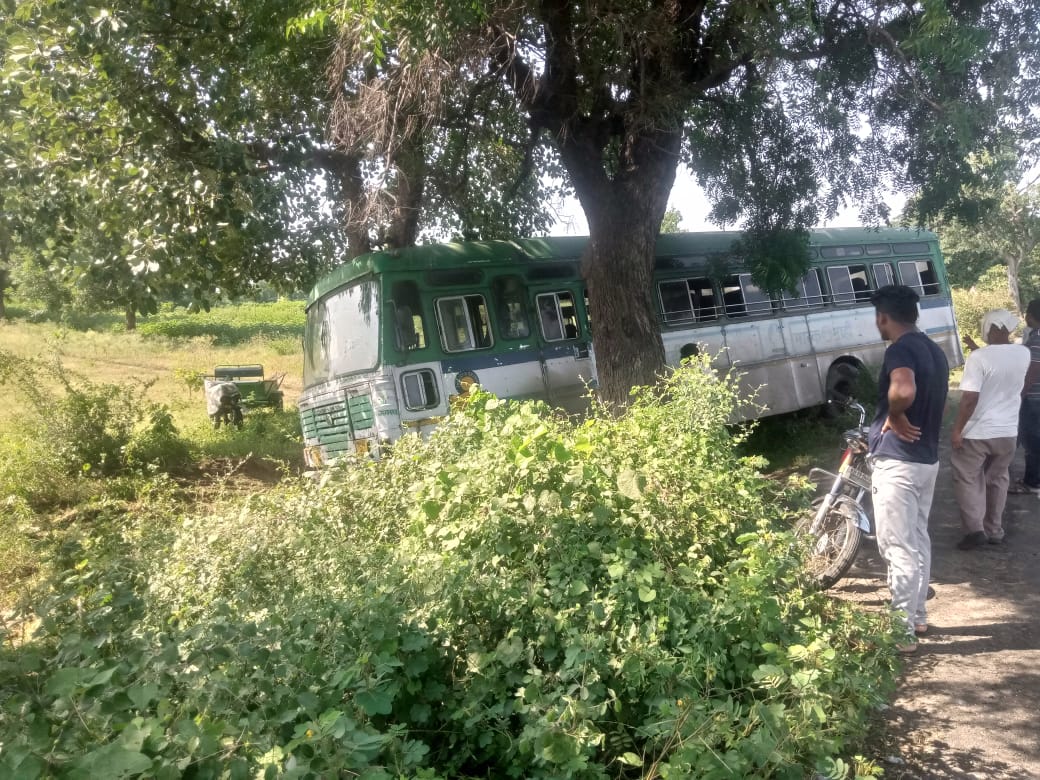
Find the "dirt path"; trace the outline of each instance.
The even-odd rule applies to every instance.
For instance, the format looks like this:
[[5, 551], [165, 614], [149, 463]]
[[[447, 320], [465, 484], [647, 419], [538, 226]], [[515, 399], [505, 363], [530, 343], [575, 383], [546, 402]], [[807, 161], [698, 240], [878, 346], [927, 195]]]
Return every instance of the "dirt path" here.
[[[949, 465], [948, 433], [943, 440], [942, 465], [930, 521], [933, 550], [932, 584], [937, 595], [929, 603], [930, 630], [916, 655], [908, 658], [899, 689], [886, 717], [877, 759], [885, 765], [885, 778], [904, 780], [923, 778], [1040, 779], [1040, 499], [1034, 495], [1009, 495], [1005, 516], [1006, 542], [965, 553], [954, 546], [962, 536]], [[863, 545], [851, 576], [834, 589], [835, 594], [868, 604], [885, 605], [889, 599], [883, 563], [872, 540]], [[1012, 478], [1021, 476], [1023, 456], [1020, 449], [1012, 468]]]

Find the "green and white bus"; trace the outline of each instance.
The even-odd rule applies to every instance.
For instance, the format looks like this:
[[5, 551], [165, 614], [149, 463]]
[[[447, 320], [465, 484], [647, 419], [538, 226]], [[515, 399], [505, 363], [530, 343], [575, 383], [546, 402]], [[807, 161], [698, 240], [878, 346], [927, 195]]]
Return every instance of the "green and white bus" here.
[[[307, 464], [317, 466], [350, 451], [377, 456], [381, 447], [409, 431], [426, 431], [448, 413], [453, 398], [474, 383], [503, 398], [539, 398], [573, 413], [585, 407], [587, 386], [596, 384], [594, 322], [579, 265], [587, 238], [563, 237], [431, 245], [364, 255], [334, 270], [317, 284], [308, 296], [304, 354], [304, 389], [299, 401]], [[912, 286], [921, 296], [919, 326], [941, 346], [954, 366], [963, 364], [948, 285], [936, 235], [900, 229], [822, 229], [810, 234], [810, 269], [795, 289], [775, 297], [759, 288], [733, 248], [740, 232], [665, 234], [658, 239], [654, 290], [667, 362], [674, 365], [700, 349], [714, 356], [717, 370], [737, 369], [746, 390], [756, 389], [757, 415], [775, 414], [810, 407], [849, 392], [859, 370], [880, 364], [884, 348], [874, 325], [870, 291], [892, 282]]]

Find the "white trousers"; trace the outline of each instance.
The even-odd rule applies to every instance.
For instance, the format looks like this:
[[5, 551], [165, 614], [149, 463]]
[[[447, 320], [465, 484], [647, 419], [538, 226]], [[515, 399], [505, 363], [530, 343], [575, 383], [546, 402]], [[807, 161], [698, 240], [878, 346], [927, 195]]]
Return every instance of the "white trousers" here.
[[933, 498], [939, 464], [921, 464], [879, 457], [874, 462], [872, 480], [872, 497], [875, 515], [876, 537], [880, 553], [887, 563], [887, 577], [894, 609], [903, 613], [908, 633], [912, 634], [914, 624], [927, 624], [926, 600], [930, 576], [931, 546], [928, 531], [928, 518]]

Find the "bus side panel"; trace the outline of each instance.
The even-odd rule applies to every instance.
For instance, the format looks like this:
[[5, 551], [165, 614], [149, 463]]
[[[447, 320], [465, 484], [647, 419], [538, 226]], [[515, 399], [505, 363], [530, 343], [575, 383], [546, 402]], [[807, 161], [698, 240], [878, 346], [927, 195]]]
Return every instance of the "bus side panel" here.
[[942, 348], [948, 359], [951, 369], [964, 365], [964, 358], [951, 301], [944, 298], [923, 299], [920, 303], [920, 312], [918, 327], [930, 337]]
[[819, 311], [807, 315], [810, 336], [815, 353], [814, 359], [818, 368], [822, 398], [826, 401], [826, 386], [831, 367], [840, 357], [867, 367], [874, 373], [882, 363], [886, 345], [881, 339], [876, 327], [874, 308], [860, 306]]
[[722, 329], [726, 350], [739, 377], [740, 398], [751, 401], [736, 411], [739, 417], [759, 416], [755, 411], [764, 406], [768, 415], [796, 408], [796, 399], [791, 396], [793, 383], [779, 319], [759, 319], [750, 321], [728, 320]]
[[588, 409], [588, 392], [587, 387], [595, 378], [591, 349], [583, 344], [567, 343], [542, 346], [543, 363], [549, 403], [571, 413], [580, 413]]
[[662, 335], [666, 363], [672, 366], [678, 366], [681, 361], [684, 347], [697, 346], [699, 352], [703, 351], [712, 357], [712, 366], [719, 371], [724, 371], [730, 367], [730, 361], [729, 356], [725, 349], [725, 342], [720, 322], [707, 325], [681, 330], [663, 330]]
[[783, 318], [781, 322], [784, 340], [789, 360], [792, 385], [789, 395], [795, 405], [790, 411], [822, 404], [824, 400], [824, 383], [820, 376], [813, 345], [808, 319], [805, 314], [793, 314]]
[[449, 396], [463, 392], [470, 383], [479, 384], [481, 388], [501, 398], [547, 400], [547, 390], [538, 351], [532, 348], [496, 354], [478, 353], [466, 353], [452, 356], [439, 362], [444, 391]]

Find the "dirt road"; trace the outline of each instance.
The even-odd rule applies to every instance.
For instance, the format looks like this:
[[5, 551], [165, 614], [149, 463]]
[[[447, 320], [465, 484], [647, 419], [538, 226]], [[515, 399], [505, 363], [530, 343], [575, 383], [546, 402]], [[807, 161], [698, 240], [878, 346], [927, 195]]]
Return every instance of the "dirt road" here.
[[[966, 552], [955, 549], [962, 536], [949, 465], [949, 434], [943, 440], [942, 465], [930, 521], [933, 550], [932, 584], [937, 595], [929, 602], [930, 630], [915, 656], [908, 658], [899, 689], [886, 717], [876, 759], [885, 766], [885, 778], [904, 780], [932, 778], [1040, 779], [1040, 499], [1035, 495], [1010, 495], [1005, 515], [1006, 543]], [[873, 541], [863, 544], [852, 575], [833, 590], [837, 595], [880, 607], [888, 602], [884, 564]], [[1021, 475], [1023, 455], [1020, 449], [1011, 470], [1013, 478]]]

